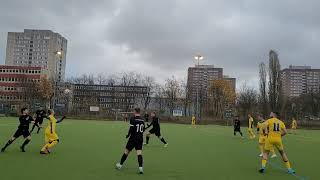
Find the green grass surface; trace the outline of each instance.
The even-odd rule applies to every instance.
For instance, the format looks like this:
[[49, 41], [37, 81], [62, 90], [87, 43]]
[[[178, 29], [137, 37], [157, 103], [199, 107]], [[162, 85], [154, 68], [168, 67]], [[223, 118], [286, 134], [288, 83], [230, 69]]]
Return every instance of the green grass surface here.
[[[121, 156], [127, 140], [125, 138], [128, 126], [123, 122], [77, 121], [68, 119], [57, 126], [57, 131], [61, 141], [50, 155], [40, 155], [39, 152], [44, 142], [43, 130], [40, 134], [33, 134], [33, 141], [26, 147], [27, 153], [18, 151], [23, 139], [20, 139], [7, 149], [6, 153], [0, 153], [0, 180], [17, 180], [21, 179], [32, 180], [125, 180], [147, 179], [156, 180], [196, 180], [218, 180], [231, 179], [244, 180], [271, 179], [275, 180], [300, 179], [320, 179], [320, 175], [317, 171], [320, 160], [318, 153], [320, 149], [320, 131], [299, 130], [297, 135], [289, 135], [284, 138], [284, 144], [293, 167], [297, 172], [296, 176], [286, 174], [280, 159], [272, 159], [268, 165], [266, 174], [259, 174], [260, 161], [258, 149], [257, 140], [251, 140], [234, 137], [232, 128], [219, 126], [199, 126], [194, 129], [188, 125], [162, 124], [162, 133], [169, 143], [169, 147], [165, 149], [157, 138], [152, 137], [149, 145], [144, 147], [144, 175], [137, 175], [137, 160], [135, 152], [131, 153], [122, 171], [115, 170], [114, 166]], [[0, 145], [2, 146], [15, 131], [17, 127], [17, 118], [0, 118]]]

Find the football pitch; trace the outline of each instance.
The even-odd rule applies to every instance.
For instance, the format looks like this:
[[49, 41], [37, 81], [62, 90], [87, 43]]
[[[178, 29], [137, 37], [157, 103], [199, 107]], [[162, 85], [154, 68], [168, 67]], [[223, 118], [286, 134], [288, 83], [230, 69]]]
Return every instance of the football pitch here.
[[[9, 147], [5, 153], [0, 153], [0, 180], [17, 180], [21, 179], [30, 180], [136, 180], [146, 179], [155, 180], [214, 180], [265, 180], [269, 179], [276, 180], [312, 180], [320, 179], [319, 173], [317, 172], [320, 160], [319, 154], [320, 146], [320, 131], [310, 130], [299, 130], [297, 135], [290, 134], [284, 137], [284, 145], [293, 167], [298, 173], [295, 175], [286, 174], [282, 161], [278, 158], [270, 160], [265, 174], [259, 174], [260, 162], [257, 140], [242, 139], [238, 136], [234, 138], [232, 127], [208, 125], [190, 129], [190, 125], [166, 124], [161, 124], [162, 134], [170, 145], [165, 149], [162, 143], [152, 135], [149, 146], [144, 146], [143, 153], [145, 174], [138, 175], [137, 158], [134, 150], [130, 155], [121, 171], [115, 170], [115, 165], [120, 159], [127, 141], [125, 137], [128, 130], [128, 124], [121, 122], [83, 121], [66, 119], [63, 123], [57, 125], [57, 132], [61, 140], [50, 155], [40, 155], [39, 152], [44, 143], [43, 129], [39, 134], [33, 134], [31, 143], [26, 148], [26, 153], [19, 152], [19, 146], [23, 143], [21, 138]], [[9, 118], [1, 117], [0, 122], [0, 146], [2, 146], [15, 131], [18, 124], [18, 118]], [[242, 129], [246, 137], [246, 128]]]

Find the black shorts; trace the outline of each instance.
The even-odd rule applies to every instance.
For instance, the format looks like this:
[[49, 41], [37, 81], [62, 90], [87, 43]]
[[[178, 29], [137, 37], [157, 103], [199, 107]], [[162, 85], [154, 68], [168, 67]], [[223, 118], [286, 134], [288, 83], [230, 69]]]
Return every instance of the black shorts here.
[[136, 150], [142, 150], [143, 142], [143, 140], [141, 140], [129, 139], [127, 143], [126, 148], [127, 150], [132, 151], [134, 147], [135, 149]]
[[154, 128], [149, 131], [150, 134], [154, 134], [159, 137], [160, 135], [161, 137], [160, 129], [154, 129]]
[[35, 123], [41, 125], [43, 123], [43, 119], [37, 119], [36, 118]]
[[26, 129], [18, 129], [13, 136], [15, 138], [20, 138], [18, 137], [23, 136], [24, 138], [28, 138], [26, 137], [30, 136], [30, 132]]
[[236, 132], [240, 132], [242, 130], [238, 127], [235, 127], [234, 130]]

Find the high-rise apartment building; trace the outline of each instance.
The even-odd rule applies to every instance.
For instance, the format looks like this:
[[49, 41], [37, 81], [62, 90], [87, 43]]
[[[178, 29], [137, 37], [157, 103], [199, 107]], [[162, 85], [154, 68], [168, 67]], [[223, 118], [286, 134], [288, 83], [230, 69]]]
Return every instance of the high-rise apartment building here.
[[5, 64], [12, 66], [25, 66], [40, 67], [47, 70], [49, 78], [53, 78], [56, 82], [64, 81], [66, 64], [67, 40], [61, 35], [50, 30], [37, 30], [25, 29], [24, 32], [9, 32], [7, 39], [6, 59]]
[[319, 92], [320, 90], [320, 69], [312, 69], [311, 66], [292, 66], [292, 65], [288, 67], [290, 68], [286, 68], [281, 71], [281, 76], [283, 91], [286, 96], [291, 97], [297, 97], [303, 94], [305, 94], [313, 92]]

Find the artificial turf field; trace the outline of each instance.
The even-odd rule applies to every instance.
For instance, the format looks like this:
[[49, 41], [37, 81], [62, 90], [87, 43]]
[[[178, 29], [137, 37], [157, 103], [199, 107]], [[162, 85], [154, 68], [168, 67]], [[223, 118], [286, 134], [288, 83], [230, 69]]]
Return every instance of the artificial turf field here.
[[[280, 158], [270, 160], [265, 174], [259, 174], [260, 161], [258, 149], [257, 140], [242, 139], [238, 136], [234, 138], [232, 128], [228, 127], [208, 125], [192, 128], [188, 125], [162, 124], [162, 133], [169, 143], [168, 147], [164, 148], [162, 143], [156, 138], [152, 136], [149, 145], [144, 147], [143, 153], [145, 175], [137, 175], [137, 159], [134, 151], [130, 155], [121, 171], [115, 170], [115, 163], [119, 161], [126, 143], [125, 136], [129, 126], [123, 122], [81, 121], [67, 119], [62, 123], [57, 125], [57, 131], [61, 141], [50, 155], [40, 155], [39, 152], [44, 142], [43, 130], [38, 134], [33, 134], [32, 141], [26, 148], [27, 152], [23, 153], [19, 151], [19, 146], [23, 143], [21, 138], [10, 146], [5, 153], [0, 153], [0, 180], [104, 180], [134, 180], [138, 179], [165, 180], [196, 180], [222, 180], [226, 179], [247, 180], [261, 180], [268, 179], [277, 180], [302, 179], [315, 180], [320, 179], [319, 165], [320, 131], [299, 130], [297, 135], [287, 135], [284, 139], [285, 148], [294, 168], [297, 172], [295, 176], [286, 174]], [[9, 137], [15, 132], [18, 122], [17, 118], [4, 118], [0, 119], [0, 143], [2, 147]], [[242, 131], [247, 132], [243, 127]]]

